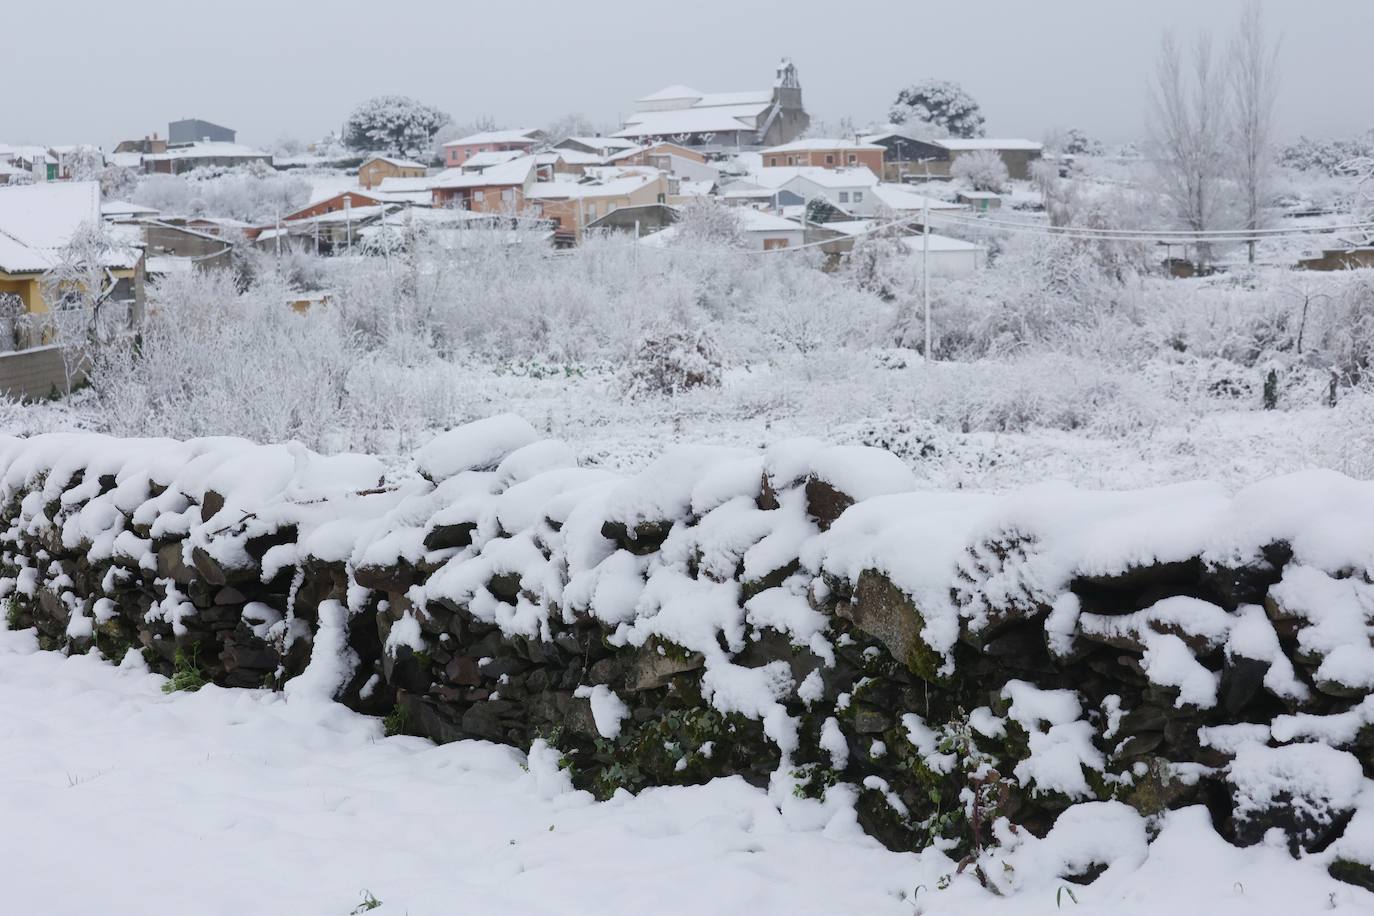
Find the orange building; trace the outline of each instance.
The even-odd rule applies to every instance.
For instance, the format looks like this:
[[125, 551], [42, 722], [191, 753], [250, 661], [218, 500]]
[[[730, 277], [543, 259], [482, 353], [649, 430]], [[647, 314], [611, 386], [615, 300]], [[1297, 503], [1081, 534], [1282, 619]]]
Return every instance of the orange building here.
[[885, 147], [879, 145], [832, 139], [806, 139], [763, 150], [761, 154], [765, 167], [805, 167], [840, 168], [866, 166], [876, 175], [882, 176]]

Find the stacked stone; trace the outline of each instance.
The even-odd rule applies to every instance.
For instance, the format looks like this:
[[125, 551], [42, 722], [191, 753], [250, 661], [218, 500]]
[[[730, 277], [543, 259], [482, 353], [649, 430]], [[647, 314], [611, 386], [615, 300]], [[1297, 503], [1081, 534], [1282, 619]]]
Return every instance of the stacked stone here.
[[[133, 650], [164, 675], [186, 670], [224, 687], [281, 688], [310, 669], [336, 671], [328, 692], [353, 710], [387, 717], [388, 728], [444, 742], [475, 737], [527, 748], [539, 740], [559, 748], [576, 784], [605, 798], [618, 789], [696, 783], [728, 774], [808, 799], [850, 791], [862, 826], [891, 848], [916, 849], [937, 841], [977, 869], [1000, 818], [1041, 836], [1074, 804], [1118, 800], [1144, 815], [1204, 804], [1223, 837], [1247, 845], [1279, 827], [1294, 851], [1329, 852], [1331, 874], [1374, 889], [1374, 850], [1348, 840], [1374, 820], [1374, 591], [1367, 566], [1319, 563], [1322, 519], [1203, 531], [1142, 552], [1094, 553], [1091, 536], [1066, 548], [1062, 522], [1026, 505], [1060, 507], [1088, 525], [1095, 507], [1128, 533], [1159, 524], [1148, 493], [1125, 509], [1116, 497], [1078, 493], [1040, 500], [916, 493], [912, 474], [887, 453], [796, 442], [764, 452], [689, 449], [626, 479], [578, 466], [569, 452], [512, 417], [447, 433], [405, 468], [226, 440], [154, 445], [84, 437], [9, 440], [0, 454], [0, 574], [11, 628], [35, 626], [41, 648], [122, 659]], [[1299, 504], [1315, 486], [1356, 510], [1374, 503], [1371, 486], [1333, 477], [1296, 477], [1285, 485]], [[1068, 879], [1091, 880], [1107, 863], [1083, 863]], [[1212, 519], [1231, 512], [1232, 500], [1212, 497]]]

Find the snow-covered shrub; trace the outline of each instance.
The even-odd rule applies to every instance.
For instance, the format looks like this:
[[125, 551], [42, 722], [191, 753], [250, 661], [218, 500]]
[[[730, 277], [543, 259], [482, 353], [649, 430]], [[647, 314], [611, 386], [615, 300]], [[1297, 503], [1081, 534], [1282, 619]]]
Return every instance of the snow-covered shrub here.
[[[922, 381], [914, 395], [915, 411], [940, 426], [960, 432], [1026, 432], [1037, 429], [1092, 430], [1112, 437], [1155, 425], [1170, 417], [1171, 409], [1145, 381], [1100, 362], [1058, 354], [1036, 353], [1005, 359], [985, 359], [973, 362], [944, 364]], [[1175, 419], [1179, 407], [1171, 410]]]
[[710, 200], [694, 199], [680, 208], [680, 216], [676, 224], [676, 233], [673, 243], [680, 245], [715, 245], [736, 248], [744, 248], [743, 225], [739, 212], [735, 209]]
[[346, 383], [358, 355], [350, 335], [340, 326], [338, 316], [323, 308], [302, 316], [288, 308], [289, 288], [266, 281], [240, 295], [230, 273], [171, 275], [152, 289], [146, 322], [136, 345], [110, 345], [98, 351], [90, 375], [102, 427], [122, 435], [239, 435], [264, 443], [295, 439], [318, 448], [324, 444], [326, 434], [346, 417]]
[[950, 173], [954, 178], [967, 181], [974, 191], [1003, 193], [1006, 189], [1009, 181], [1009, 174], [1006, 164], [998, 153], [992, 150], [977, 150], [957, 157], [950, 168]]
[[1353, 137], [1316, 140], [1302, 137], [1279, 152], [1279, 161], [1283, 166], [1301, 171], [1322, 172], [1332, 176], [1338, 174], [1343, 163], [1361, 157], [1374, 157], [1374, 129]]
[[647, 334], [638, 344], [624, 372], [623, 381], [626, 392], [632, 397], [669, 396], [695, 388], [719, 386], [721, 381], [721, 361], [718, 347], [710, 333], [705, 329], [694, 331], [676, 328], [667, 328]]
[[1100, 270], [1097, 250], [1088, 243], [1062, 236], [1019, 236], [1008, 239], [998, 259], [984, 272], [932, 287], [940, 345], [935, 352], [971, 359], [988, 353], [1007, 353], [1034, 347], [1062, 348], [1069, 334], [1091, 326], [1104, 317], [1129, 318], [1127, 287]]
[[142, 178], [131, 197], [135, 202], [157, 209], [168, 215], [228, 217], [257, 224], [264, 224], [300, 209], [310, 198], [310, 185], [299, 177], [283, 174], [257, 175], [246, 169], [198, 169], [183, 175], [147, 175]]
[[1066, 129], [1053, 132], [1046, 140], [1045, 146], [1047, 150], [1064, 155], [1079, 156], [1103, 156], [1105, 151], [1103, 144], [1080, 128], [1071, 127]]

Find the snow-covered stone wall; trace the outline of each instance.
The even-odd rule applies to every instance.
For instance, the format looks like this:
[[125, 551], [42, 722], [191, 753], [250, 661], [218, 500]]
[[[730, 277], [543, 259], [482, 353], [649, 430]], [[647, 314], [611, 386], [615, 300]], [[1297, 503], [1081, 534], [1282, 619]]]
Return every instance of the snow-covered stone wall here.
[[1334, 875], [1374, 888], [1374, 485], [1319, 471], [1275, 479], [1234, 494], [1204, 483], [1128, 492], [1087, 492], [1054, 483], [1008, 495], [923, 491], [909, 468], [886, 451], [793, 439], [761, 451], [679, 446], [633, 477], [580, 466], [569, 449], [508, 414], [443, 433], [397, 469], [363, 455], [320, 456], [294, 445], [261, 446], [237, 439], [124, 440], [70, 433], [0, 441], [0, 583], [10, 627], [36, 627], [45, 648], [149, 665], [188, 687], [203, 681], [335, 700], [437, 742], [476, 737], [557, 754], [578, 785], [602, 794], [735, 774], [767, 787], [789, 815], [816, 823], [851, 816], [891, 848], [941, 844], [1000, 889], [1037, 837], [1076, 838], [1054, 867], [1083, 881], [1145, 844], [1152, 816], [1167, 808], [1204, 805], [1217, 831], [1238, 845], [1273, 840], [1324, 858]]

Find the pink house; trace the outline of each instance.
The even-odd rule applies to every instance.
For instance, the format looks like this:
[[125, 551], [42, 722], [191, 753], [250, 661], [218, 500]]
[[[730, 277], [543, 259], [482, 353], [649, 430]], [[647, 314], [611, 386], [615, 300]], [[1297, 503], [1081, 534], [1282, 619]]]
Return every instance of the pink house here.
[[512, 130], [487, 131], [475, 134], [452, 141], [443, 145], [445, 167], [454, 168], [462, 166], [471, 156], [484, 152], [514, 151], [528, 153], [543, 139], [543, 132], [537, 129], [516, 129]]

